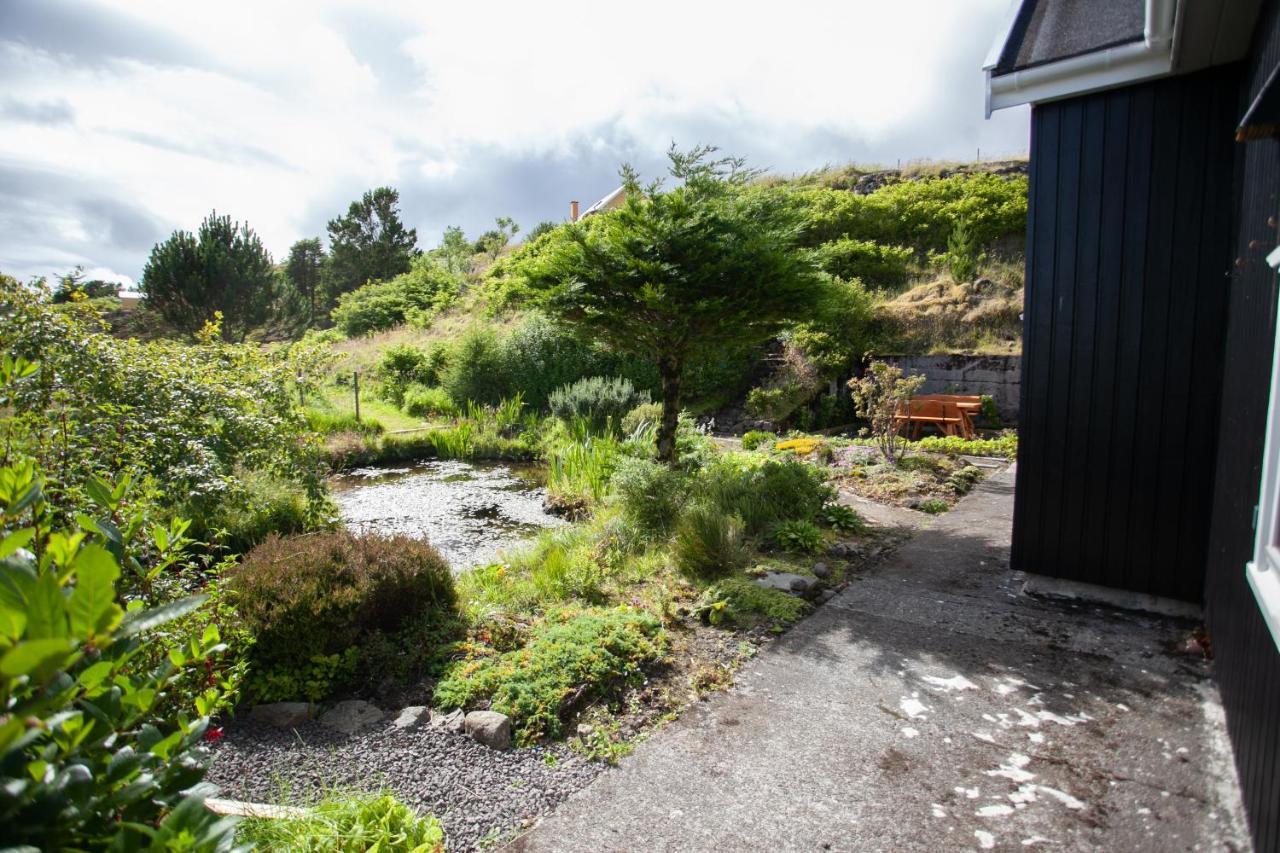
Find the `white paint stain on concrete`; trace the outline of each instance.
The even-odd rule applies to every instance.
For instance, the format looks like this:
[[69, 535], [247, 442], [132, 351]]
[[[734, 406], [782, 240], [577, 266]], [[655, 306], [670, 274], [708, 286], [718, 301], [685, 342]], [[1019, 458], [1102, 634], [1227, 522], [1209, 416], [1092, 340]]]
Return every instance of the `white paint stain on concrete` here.
[[1045, 741], [1045, 736], [1039, 732], [1030, 732], [1027, 736], [1032, 743], [1041, 744]]
[[903, 697], [900, 701], [900, 707], [903, 712], [912, 719], [925, 719], [925, 712], [929, 710], [925, 705], [913, 696], [911, 697]]
[[1022, 846], [1027, 847], [1039, 844], [1053, 844], [1054, 842], [1049, 838], [1037, 835], [1024, 839], [1020, 842]]
[[989, 832], [981, 830], [975, 830], [974, 834], [981, 849], [990, 849], [994, 848], [996, 840], [994, 835]]
[[1030, 757], [1019, 753], [1012, 753], [1007, 762], [1001, 764], [998, 769], [985, 771], [985, 775], [996, 777], [1005, 778], [1016, 783], [1026, 782], [1035, 778], [1035, 774], [1029, 772], [1024, 769], [1030, 762]]
[[1037, 789], [1042, 793], [1057, 800], [1069, 809], [1076, 810], [1082, 810], [1087, 806], [1084, 802], [1069, 794], [1060, 790], [1044, 785], [1038, 785]]
[[932, 805], [932, 815], [936, 818], [945, 818], [947, 814], [944, 808], [940, 804], [934, 803]]
[[975, 811], [975, 815], [986, 818], [1003, 817], [1013, 814], [1015, 810], [1012, 806], [1004, 804], [997, 804], [981, 807]]
[[971, 788], [955, 787], [954, 792], [963, 796], [969, 799], [977, 799], [980, 795], [980, 789], [976, 787]]

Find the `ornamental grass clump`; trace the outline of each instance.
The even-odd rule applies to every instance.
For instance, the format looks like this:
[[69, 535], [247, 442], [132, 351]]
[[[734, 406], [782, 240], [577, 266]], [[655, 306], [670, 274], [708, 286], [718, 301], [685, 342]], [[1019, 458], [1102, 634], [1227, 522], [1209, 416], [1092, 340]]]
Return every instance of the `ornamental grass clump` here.
[[681, 572], [692, 578], [707, 580], [723, 576], [745, 565], [749, 554], [744, 541], [744, 527], [741, 519], [732, 515], [727, 515], [714, 505], [695, 503], [684, 510], [676, 527], [672, 553]]
[[261, 850], [288, 850], [315, 853], [363, 853], [368, 850], [383, 853], [443, 853], [445, 842], [443, 828], [433, 816], [421, 817], [389, 793], [335, 793], [308, 810], [305, 817], [271, 818], [250, 818], [242, 821], [237, 828], [236, 839], [243, 844], [250, 844]]
[[367, 650], [387, 645], [379, 641], [409, 631], [416, 640], [411, 657], [420, 661], [431, 655], [430, 638], [441, 641], [455, 622], [456, 597], [449, 565], [427, 542], [409, 537], [335, 532], [286, 537], [272, 536], [251, 551], [228, 577], [239, 614], [255, 641], [250, 650], [249, 692], [259, 701], [322, 699], [339, 689], [356, 684], [360, 671], [372, 676]]

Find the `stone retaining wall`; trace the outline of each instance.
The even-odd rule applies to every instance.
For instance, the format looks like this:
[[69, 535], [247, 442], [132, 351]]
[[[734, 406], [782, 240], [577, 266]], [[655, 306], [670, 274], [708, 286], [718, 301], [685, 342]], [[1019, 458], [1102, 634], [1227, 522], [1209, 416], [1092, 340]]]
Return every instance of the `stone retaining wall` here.
[[943, 355], [915, 356], [897, 356], [888, 355], [875, 358], [901, 367], [905, 373], [913, 375], [923, 374], [928, 378], [921, 393], [949, 393], [987, 395], [992, 397], [1003, 421], [1010, 425], [1017, 424], [1020, 392], [1021, 356]]

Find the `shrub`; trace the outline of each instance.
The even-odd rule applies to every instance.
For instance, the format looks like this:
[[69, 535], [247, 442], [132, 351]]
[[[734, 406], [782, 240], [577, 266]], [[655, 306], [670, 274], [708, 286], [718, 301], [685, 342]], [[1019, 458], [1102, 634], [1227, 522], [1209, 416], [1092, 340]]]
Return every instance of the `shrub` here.
[[437, 312], [450, 304], [456, 297], [460, 288], [461, 280], [429, 256], [423, 255], [414, 259], [410, 271], [384, 281], [372, 281], [340, 296], [332, 315], [335, 325], [349, 338], [389, 329], [407, 322], [424, 326]]
[[734, 576], [720, 580], [706, 590], [699, 600], [698, 611], [709, 624], [747, 629], [763, 622], [778, 628], [785, 628], [800, 620], [812, 607], [806, 601], [781, 590], [761, 587], [749, 578]]
[[411, 385], [405, 390], [403, 408], [406, 413], [415, 417], [427, 417], [433, 415], [452, 415], [457, 412], [457, 408], [450, 396], [442, 389], [418, 385]]
[[[29, 461], [0, 469], [0, 645], [4, 651], [0, 679], [4, 713], [0, 720], [0, 803], [5, 845], [11, 849], [215, 850], [229, 848], [234, 822], [211, 815], [203, 806], [208, 790], [201, 783], [208, 754], [202, 744], [211, 711], [224, 703], [217, 681], [193, 694], [181, 687], [189, 672], [210, 669], [225, 650], [215, 626], [180, 644], [166, 642], [156, 630], [196, 610], [204, 601], [203, 595], [148, 609], [135, 600], [126, 610], [116, 603], [121, 567], [113, 553], [116, 543], [105, 534], [66, 530], [50, 532], [52, 509], [45, 503], [42, 477]], [[181, 708], [178, 713], [166, 712], [166, 698]]]
[[934, 515], [940, 514], [946, 512], [950, 509], [950, 505], [944, 500], [940, 498], [929, 498], [921, 503], [918, 507], [919, 511], [929, 514]]
[[728, 573], [743, 566], [747, 558], [747, 551], [743, 539], [744, 528], [741, 518], [726, 514], [713, 505], [695, 503], [685, 508], [676, 526], [672, 553], [679, 569], [688, 576], [701, 579], [711, 579]]
[[662, 410], [662, 404], [657, 402], [640, 404], [627, 413], [622, 420], [622, 431], [624, 435], [631, 436], [648, 429], [655, 428], [660, 421]]
[[674, 527], [689, 493], [690, 486], [687, 477], [677, 470], [647, 459], [626, 458], [619, 465], [612, 478], [612, 485], [625, 520], [640, 536], [655, 540], [667, 538]]
[[512, 377], [507, 369], [508, 363], [504, 356], [501, 338], [492, 328], [477, 326], [465, 332], [451, 347], [445, 367], [440, 375], [440, 384], [457, 406], [462, 407], [469, 402], [494, 405], [510, 395], [513, 389]]
[[906, 284], [909, 266], [913, 262], [915, 254], [911, 247], [884, 245], [872, 241], [842, 238], [822, 245], [815, 252], [817, 262], [824, 271], [846, 281], [859, 280], [872, 287], [883, 290], [896, 290]]
[[617, 377], [608, 378], [599, 376], [582, 379], [572, 384], [563, 386], [553, 391], [549, 398], [548, 403], [552, 415], [567, 423], [584, 419], [596, 433], [603, 431], [609, 426], [616, 431], [620, 430], [625, 415], [639, 405], [650, 402], [648, 392], [637, 391], [628, 379]]
[[406, 389], [412, 384], [428, 384], [436, 378], [428, 353], [410, 344], [396, 344], [385, 348], [375, 368], [375, 375], [382, 384], [382, 396], [396, 405], [402, 405]]
[[811, 520], [834, 495], [821, 470], [797, 460], [769, 460], [757, 466], [743, 465], [732, 459], [724, 459], [709, 467], [699, 480], [698, 492], [723, 512], [741, 518], [749, 535], [760, 536], [772, 529], [778, 522], [788, 520]]
[[[296, 537], [271, 536], [251, 552], [229, 577], [241, 617], [256, 640], [250, 651], [251, 671], [249, 687], [258, 700], [297, 699], [300, 695], [282, 695], [285, 688], [305, 690], [315, 698], [347, 685], [355, 671], [347, 650], [360, 647], [379, 634], [391, 634], [410, 627], [442, 631], [451, 626], [456, 601], [451, 572], [443, 558], [425, 541], [402, 536], [356, 535], [343, 531]], [[412, 650], [413, 655], [425, 658], [434, 650], [421, 647]]]
[[952, 455], [967, 455], [993, 457], [1003, 457], [1012, 461], [1017, 455], [1017, 432], [1008, 430], [995, 439], [984, 439], [966, 440], [958, 436], [926, 436], [913, 445], [916, 450], [946, 453]]
[[823, 507], [819, 514], [824, 524], [841, 533], [859, 535], [867, 532], [867, 524], [864, 518], [853, 508], [842, 504], [830, 503]]
[[871, 361], [863, 377], [849, 380], [848, 386], [851, 390], [859, 415], [869, 421], [871, 432], [886, 461], [893, 465], [897, 465], [905, 451], [905, 441], [899, 433], [898, 413], [908, 406], [912, 397], [926, 381], [926, 377], [922, 375], [906, 377], [901, 368], [881, 361]]
[[772, 531], [771, 536], [773, 543], [778, 547], [784, 550], [803, 553], [813, 553], [821, 550], [825, 544], [825, 537], [821, 529], [811, 522], [802, 520], [792, 520], [779, 523]]
[[947, 480], [949, 486], [959, 495], [968, 494], [982, 478], [982, 471], [974, 465], [964, 465], [950, 474]]
[[442, 827], [433, 816], [420, 817], [389, 793], [371, 794], [333, 794], [309, 810], [305, 818], [247, 818], [239, 824], [236, 834], [237, 841], [265, 850], [322, 851], [326, 853], [362, 853], [375, 850], [384, 853], [443, 853], [445, 840]]
[[647, 612], [624, 607], [610, 610], [552, 611], [546, 621], [533, 629], [529, 643], [515, 651], [458, 661], [450, 667], [434, 690], [433, 705], [442, 708], [469, 707], [481, 700], [489, 700], [491, 709], [511, 716], [518, 744], [529, 745], [543, 738], [554, 738], [563, 735], [563, 716], [572, 712], [576, 704], [613, 697], [620, 688], [642, 681], [645, 666], [664, 659], [668, 641], [658, 619]]
[[979, 265], [985, 261], [986, 257], [980, 250], [980, 244], [970, 229], [966, 219], [960, 218], [954, 223], [948, 235], [946, 252], [935, 256], [935, 262], [940, 266], [947, 269], [953, 281], [957, 283], [970, 282], [976, 277]]
[[207, 498], [191, 500], [183, 510], [195, 519], [190, 532], [197, 540], [216, 541], [230, 553], [243, 553], [273, 534], [285, 535], [302, 533], [325, 525], [329, 503], [317, 504], [306, 491], [296, 483], [263, 473], [245, 473], [241, 481], [229, 489]]
[[776, 441], [777, 437], [775, 433], [764, 431], [749, 431], [742, 435], [741, 442], [744, 450], [753, 451], [765, 444], [771, 447]]

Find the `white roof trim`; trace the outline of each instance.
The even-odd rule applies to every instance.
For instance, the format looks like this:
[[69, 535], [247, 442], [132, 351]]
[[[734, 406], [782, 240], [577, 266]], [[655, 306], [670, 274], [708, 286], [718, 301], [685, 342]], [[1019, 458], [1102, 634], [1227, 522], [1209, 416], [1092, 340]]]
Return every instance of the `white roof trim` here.
[[984, 69], [987, 78], [986, 97], [986, 117], [995, 110], [1022, 104], [1042, 102], [1091, 92], [1170, 74], [1174, 64], [1174, 37], [1178, 0], [1145, 0], [1144, 39], [1004, 74], [994, 74], [995, 69], [1022, 3], [1015, 4], [1013, 16], [1007, 24], [1002, 38], [989, 54]]
[[616, 199], [625, 192], [625, 186], [621, 186], [597, 201], [585, 210], [578, 219], [584, 218], [589, 215], [596, 213], [605, 208]]

